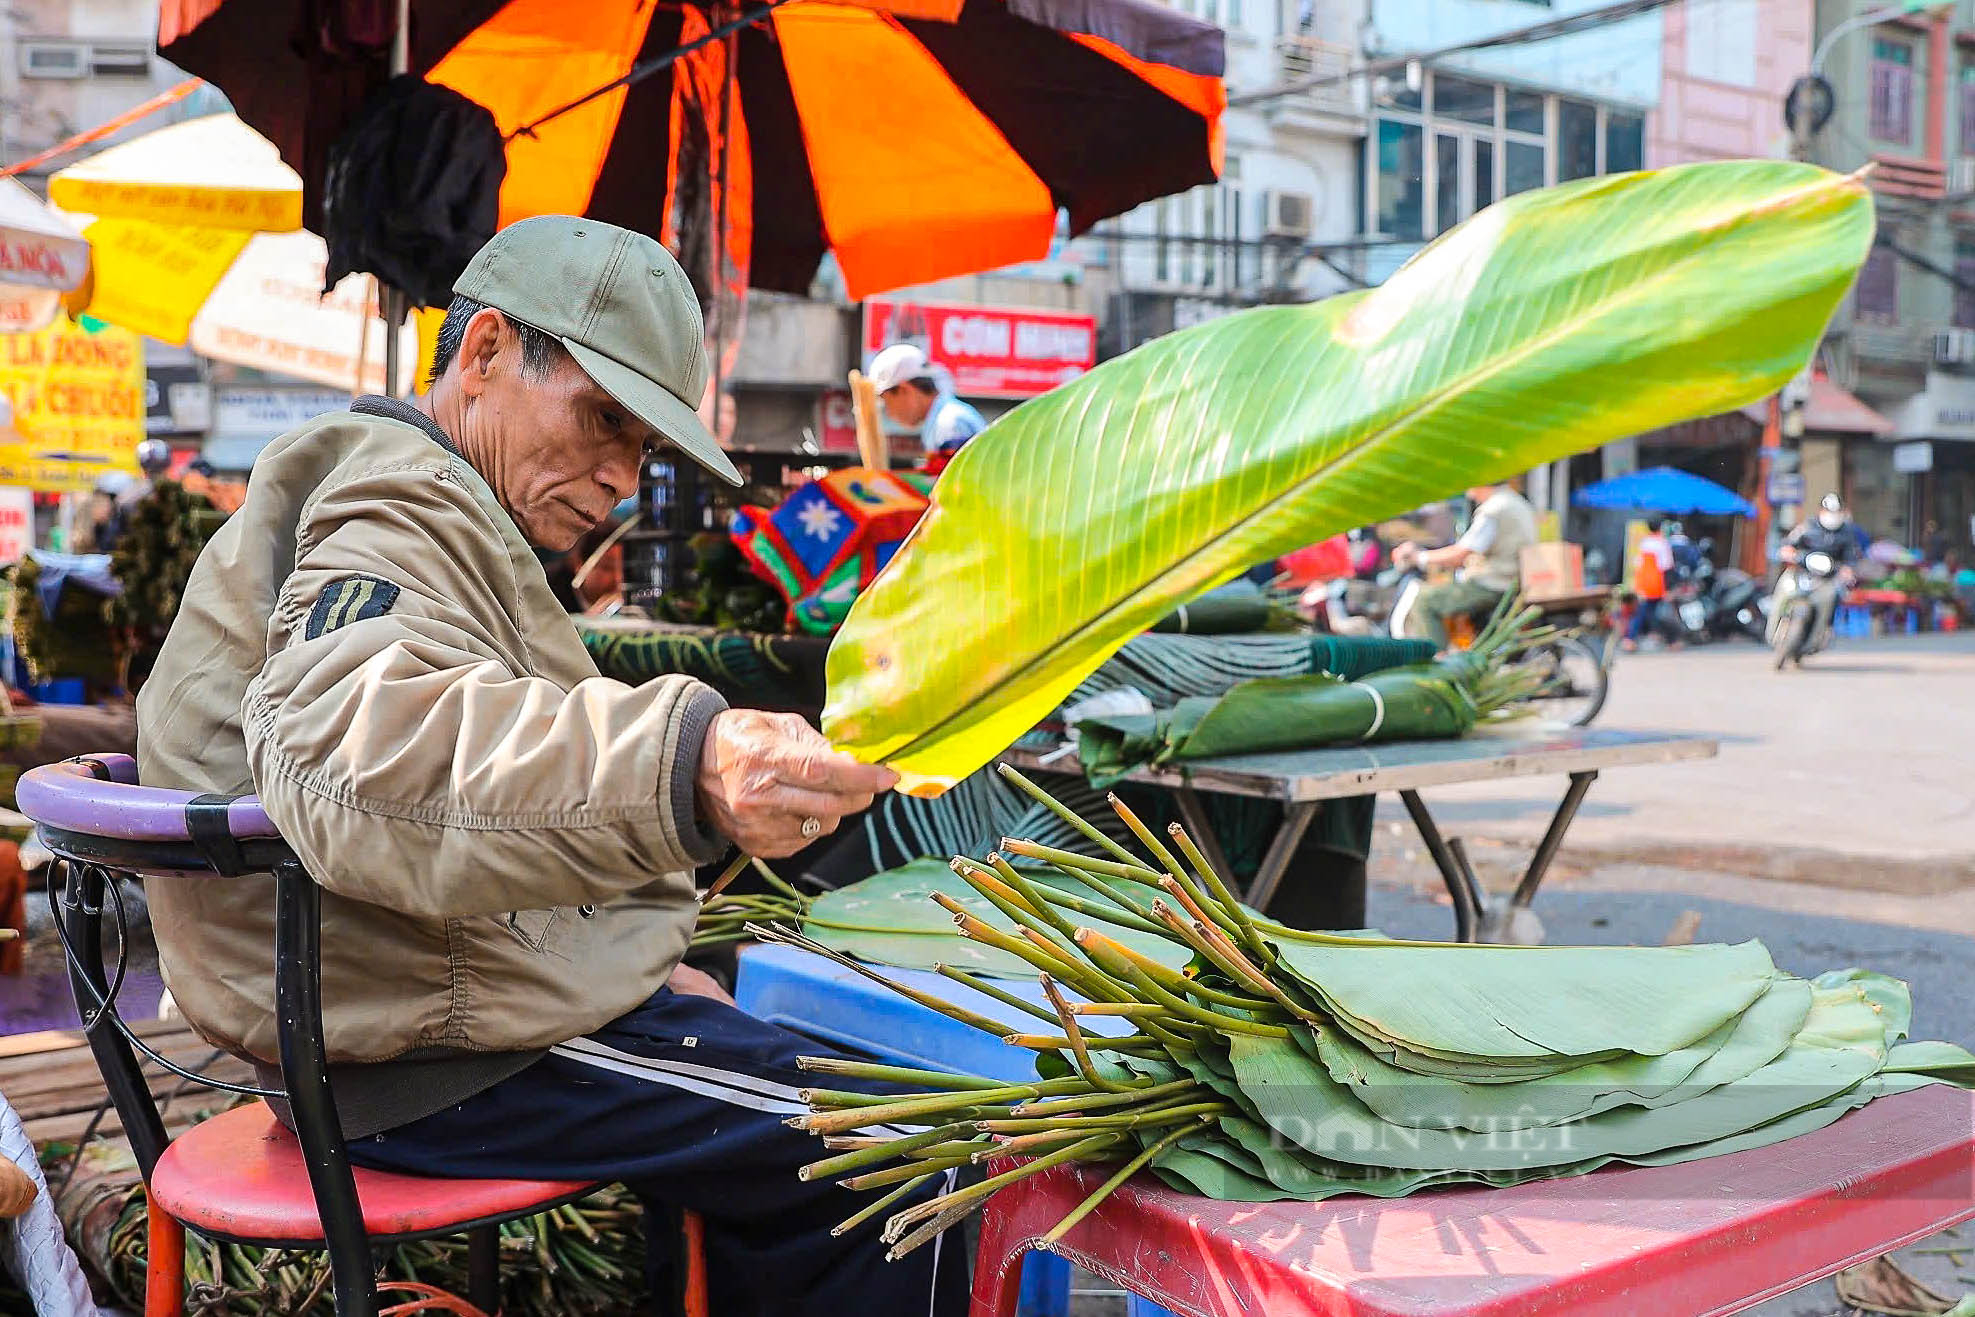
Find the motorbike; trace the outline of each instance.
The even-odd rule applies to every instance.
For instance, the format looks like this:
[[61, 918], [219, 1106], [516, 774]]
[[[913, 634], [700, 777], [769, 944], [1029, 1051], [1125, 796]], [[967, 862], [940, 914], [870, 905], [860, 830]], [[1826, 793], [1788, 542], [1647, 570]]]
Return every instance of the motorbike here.
[[1713, 542], [1704, 538], [1697, 544], [1698, 555], [1691, 563], [1679, 566], [1669, 580], [1667, 592], [1659, 612], [1658, 630], [1666, 640], [1690, 645], [1721, 641], [1740, 635], [1768, 643], [1769, 598], [1760, 581], [1737, 568], [1716, 568], [1709, 555]]
[[1772, 596], [1768, 635], [1774, 656], [1774, 668], [1779, 670], [1827, 647], [1831, 636], [1831, 621], [1842, 590], [1843, 567], [1827, 553], [1816, 551], [1803, 554], [1797, 562], [1785, 565]]
[[1767, 642], [1771, 601], [1760, 580], [1746, 572], [1731, 568], [1716, 573], [1710, 588], [1710, 631], [1720, 639], [1741, 635], [1759, 642]]

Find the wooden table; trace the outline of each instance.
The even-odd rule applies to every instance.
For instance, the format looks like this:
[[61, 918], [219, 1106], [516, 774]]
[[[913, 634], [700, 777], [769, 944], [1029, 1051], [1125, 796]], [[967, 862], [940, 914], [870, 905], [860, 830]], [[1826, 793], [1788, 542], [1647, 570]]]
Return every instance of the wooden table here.
[[[1189, 828], [1205, 848], [1215, 846], [1198, 794], [1206, 791], [1282, 801], [1285, 814], [1244, 897], [1253, 906], [1264, 907], [1276, 891], [1304, 833], [1324, 800], [1395, 791], [1407, 808], [1454, 902], [1457, 941], [1512, 940], [1517, 912], [1528, 909], [1592, 782], [1606, 769], [1714, 757], [1719, 742], [1704, 736], [1600, 729], [1511, 727], [1482, 730], [1463, 738], [1229, 756], [1134, 770], [1126, 780], [1170, 789]], [[1509, 902], [1489, 903], [1458, 839], [1444, 839], [1418, 792], [1428, 787], [1546, 774], [1566, 775], [1570, 785]], [[1012, 750], [1003, 757], [1019, 768], [1049, 770], [1060, 762], [1055, 752]], [[1225, 858], [1209, 848], [1209, 856], [1226, 872]]]

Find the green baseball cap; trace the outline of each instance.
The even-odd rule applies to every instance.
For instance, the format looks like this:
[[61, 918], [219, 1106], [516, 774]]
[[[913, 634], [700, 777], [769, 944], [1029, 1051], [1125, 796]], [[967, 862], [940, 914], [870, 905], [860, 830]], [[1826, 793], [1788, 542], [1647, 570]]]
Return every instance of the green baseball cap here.
[[709, 376], [699, 301], [678, 261], [654, 238], [606, 223], [563, 214], [524, 219], [501, 230], [477, 252], [452, 288], [455, 293], [494, 308], [558, 339], [595, 383], [701, 465], [737, 487], [743, 478], [696, 412]]

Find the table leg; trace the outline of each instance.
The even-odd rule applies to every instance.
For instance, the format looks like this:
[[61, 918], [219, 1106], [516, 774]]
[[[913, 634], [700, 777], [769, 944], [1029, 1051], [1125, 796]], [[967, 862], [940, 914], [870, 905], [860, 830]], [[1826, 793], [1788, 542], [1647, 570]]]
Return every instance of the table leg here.
[[1176, 803], [1188, 832], [1205, 857], [1225, 880], [1232, 881], [1233, 872], [1197, 793], [1190, 783], [1181, 783], [1175, 790]]
[[1399, 793], [1452, 898], [1456, 922], [1455, 941], [1467, 943], [1476, 941], [1480, 911], [1478, 899], [1416, 790], [1406, 790]]
[[1245, 894], [1245, 903], [1257, 910], [1266, 910], [1304, 835], [1320, 807], [1318, 802], [1288, 803], [1284, 808], [1284, 815]]
[[1572, 773], [1570, 784], [1545, 834], [1533, 855], [1512, 897], [1511, 907], [1528, 908], [1553, 861], [1588, 789], [1598, 776], [1597, 770]]

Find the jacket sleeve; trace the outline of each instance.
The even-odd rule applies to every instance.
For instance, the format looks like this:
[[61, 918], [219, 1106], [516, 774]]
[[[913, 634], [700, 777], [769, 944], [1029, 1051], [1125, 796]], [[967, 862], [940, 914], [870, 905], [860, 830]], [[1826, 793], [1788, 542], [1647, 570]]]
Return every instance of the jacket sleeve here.
[[516, 568], [490, 515], [450, 466], [429, 463], [370, 471], [325, 489], [301, 517], [294, 564], [270, 619], [265, 666], [246, 691], [242, 712], [249, 763], [269, 816], [321, 885], [343, 896], [421, 916], [450, 917], [608, 901], [657, 881], [691, 884], [690, 868], [717, 858], [725, 843], [701, 833], [693, 817], [693, 782], [702, 742], [723, 700], [689, 677], [666, 677], [635, 687], [597, 676], [566, 690], [548, 680], [516, 673], [500, 656], [520, 643], [506, 612], [519, 593]]

